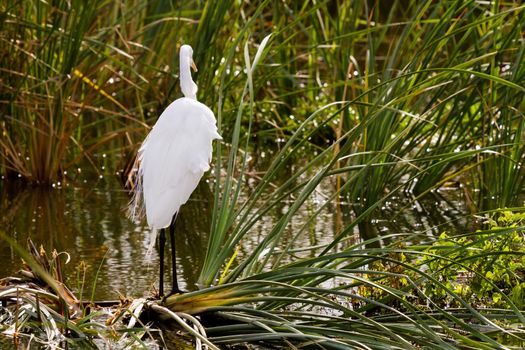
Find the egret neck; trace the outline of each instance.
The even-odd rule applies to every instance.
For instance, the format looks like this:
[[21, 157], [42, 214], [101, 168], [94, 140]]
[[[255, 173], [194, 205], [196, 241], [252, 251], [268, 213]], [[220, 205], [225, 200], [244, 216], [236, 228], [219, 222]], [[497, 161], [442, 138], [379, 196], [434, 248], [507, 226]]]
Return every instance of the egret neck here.
[[196, 99], [197, 90], [197, 86], [192, 79], [191, 72], [192, 62], [193, 64], [192, 56], [193, 52], [192, 48], [188, 45], [182, 45], [180, 51], [180, 83], [182, 92], [186, 98]]

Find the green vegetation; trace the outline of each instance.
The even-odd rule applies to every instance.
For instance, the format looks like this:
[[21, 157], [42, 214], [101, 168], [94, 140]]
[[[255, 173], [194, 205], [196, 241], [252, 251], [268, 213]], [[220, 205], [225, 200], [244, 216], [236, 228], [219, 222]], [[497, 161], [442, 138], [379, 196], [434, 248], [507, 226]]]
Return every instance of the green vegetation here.
[[[497, 220], [489, 219], [490, 230], [478, 231], [473, 234], [463, 235], [451, 238], [444, 234], [428, 250], [428, 254], [421, 260], [421, 264], [428, 266], [428, 272], [433, 274], [449, 288], [466, 300], [480, 307], [488, 306], [502, 308], [509, 308], [516, 307], [523, 310], [524, 304], [523, 295], [525, 285], [524, 281], [525, 265], [525, 242], [522, 228], [524, 217], [523, 213], [516, 214], [508, 211], [497, 214]], [[446, 305], [454, 304], [443, 289], [430, 285], [424, 290], [436, 302]]]
[[[393, 1], [390, 7], [379, 1], [219, 1], [174, 3], [136, 0], [130, 3], [67, 1], [7, 1], [1, 5], [0, 110], [0, 167], [4, 175], [42, 183], [68, 180], [67, 169], [87, 160], [98, 170], [97, 153], [108, 153], [113, 169], [125, 168], [159, 111], [178, 96], [177, 47], [184, 42], [192, 45], [199, 70], [196, 80], [199, 86], [198, 98], [214, 110], [225, 142], [217, 147], [214, 168], [214, 202], [208, 247], [199, 278], [200, 290], [162, 300], [162, 314], [184, 325], [177, 317], [210, 311], [223, 321], [193, 336], [220, 346], [249, 343], [272, 346], [336, 349], [456, 349], [522, 348], [523, 344], [523, 220], [520, 207], [524, 182], [525, 70], [525, 7], [516, 2], [442, 1]], [[416, 199], [451, 183], [464, 189], [465, 202], [472, 214], [492, 213], [480, 232], [446, 233], [433, 241], [413, 235], [379, 236], [370, 222], [384, 204], [406, 191]], [[321, 211], [343, 201], [352, 202], [351, 222], [340, 227], [325, 241], [297, 248], [292, 243], [309, 234]], [[238, 253], [267, 212], [280, 208], [282, 215], [246, 254]], [[322, 187], [331, 189], [305, 222], [292, 224], [295, 216]], [[247, 171], [263, 171], [257, 181], [246, 182]], [[412, 204], [408, 198], [392, 219]], [[357, 230], [363, 240], [355, 244], [352, 237]], [[501, 214], [496, 208], [515, 207]], [[247, 200], [240, 201], [243, 192], [250, 193]], [[262, 152], [270, 159], [262, 165]]]

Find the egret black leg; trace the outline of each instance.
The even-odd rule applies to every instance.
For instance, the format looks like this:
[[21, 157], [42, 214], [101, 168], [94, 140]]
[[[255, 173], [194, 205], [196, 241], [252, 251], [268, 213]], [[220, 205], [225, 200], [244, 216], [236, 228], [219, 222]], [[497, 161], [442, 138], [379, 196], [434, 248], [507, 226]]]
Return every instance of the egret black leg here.
[[160, 246], [159, 256], [160, 262], [160, 267], [159, 286], [159, 296], [161, 299], [164, 295], [164, 250], [166, 241], [165, 230], [164, 228], [160, 230], [159, 244]]
[[172, 289], [170, 294], [179, 294], [182, 292], [181, 291], [178, 286], [176, 262], [176, 245], [175, 234], [176, 218], [177, 214], [176, 213], [173, 217], [170, 227], [171, 254], [172, 264]]

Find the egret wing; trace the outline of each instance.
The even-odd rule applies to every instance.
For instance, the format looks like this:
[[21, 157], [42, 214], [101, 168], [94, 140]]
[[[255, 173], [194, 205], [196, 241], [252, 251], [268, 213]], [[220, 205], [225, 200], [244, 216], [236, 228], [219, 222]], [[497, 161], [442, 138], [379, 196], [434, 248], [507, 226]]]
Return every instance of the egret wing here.
[[173, 216], [188, 199], [198, 184], [205, 171], [209, 170], [209, 165], [212, 155], [212, 140], [220, 138], [217, 132], [214, 115], [209, 108], [195, 100], [187, 98], [181, 98], [172, 103], [162, 114], [147, 138], [147, 142], [141, 147], [142, 151], [140, 169], [147, 220], [150, 227], [159, 229], [169, 226]]

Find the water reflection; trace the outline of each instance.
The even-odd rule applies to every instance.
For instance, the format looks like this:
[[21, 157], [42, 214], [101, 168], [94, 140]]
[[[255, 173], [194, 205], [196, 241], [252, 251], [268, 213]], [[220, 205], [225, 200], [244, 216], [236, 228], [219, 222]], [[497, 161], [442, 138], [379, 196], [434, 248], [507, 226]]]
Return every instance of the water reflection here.
[[[56, 250], [69, 252], [72, 260], [66, 267], [67, 283], [78, 291], [82, 289], [85, 297], [90, 297], [98, 273], [95, 295], [97, 299], [114, 299], [120, 294], [136, 297], [150, 294], [158, 282], [158, 256], [156, 248], [146, 260], [150, 234], [147, 226], [134, 224], [126, 218], [125, 211], [129, 198], [127, 192], [123, 190], [117, 178], [108, 178], [96, 186], [55, 189], [40, 187], [30, 187], [14, 182], [0, 182], [0, 222], [2, 230], [24, 246], [28, 237], [48, 251]], [[423, 201], [416, 201], [408, 195], [400, 195], [390, 198], [367, 225], [366, 229], [382, 235], [393, 233], [417, 233], [422, 237], [436, 235], [444, 231], [455, 233], [471, 229], [461, 190], [452, 188], [431, 194]], [[286, 246], [296, 251], [282, 258], [281, 263], [292, 260], [299, 256], [315, 256], [319, 250], [305, 248], [327, 244], [356, 218], [351, 205], [342, 200], [324, 205], [329, 193], [333, 193], [333, 185], [326, 180], [294, 216], [287, 227], [277, 248]], [[203, 181], [179, 214], [176, 237], [179, 282], [182, 289], [190, 290], [195, 289], [199, 271], [203, 263], [211, 220], [212, 194], [208, 185]], [[294, 202], [294, 198], [279, 202], [249, 229], [249, 234], [242, 240], [237, 261], [250, 254], [276, 225], [281, 217], [287, 214]], [[0, 240], [0, 278], [15, 274], [20, 266], [20, 260], [15, 251], [5, 242]], [[87, 267], [84, 288], [77, 279], [77, 270], [82, 263]], [[366, 233], [364, 228], [355, 226], [353, 239], [344, 242], [344, 246], [354, 242]], [[256, 182], [253, 177], [247, 177], [245, 191], [249, 192], [251, 183]], [[171, 286], [171, 273], [166, 273], [166, 289]], [[242, 193], [240, 203], [247, 199], [248, 193]], [[167, 266], [171, 266], [170, 254], [166, 254]], [[315, 219], [307, 221], [316, 214]]]
[[[115, 183], [106, 183], [102, 186], [91, 188], [73, 188], [55, 189], [40, 187], [29, 187], [19, 183], [0, 184], [0, 222], [3, 231], [25, 247], [25, 243], [29, 237], [38, 245], [42, 245], [48, 252], [53, 250], [69, 252], [72, 261], [66, 266], [67, 283], [78, 290], [82, 289], [80, 281], [77, 281], [77, 270], [82, 262], [87, 267], [84, 291], [84, 296], [89, 297], [97, 274], [96, 297], [100, 299], [114, 299], [120, 294], [134, 296], [147, 295], [158, 282], [158, 257], [156, 249], [148, 257], [149, 230], [143, 225], [137, 226], [126, 218], [125, 208], [129, 199], [126, 191], [116, 191], [120, 186], [114, 179]], [[209, 196], [209, 188], [205, 185], [199, 187], [192, 199], [180, 213], [177, 237], [177, 255], [182, 288], [194, 289], [196, 280], [195, 272], [201, 267], [206, 244], [206, 234], [209, 230], [209, 205], [206, 200]], [[5, 242], [0, 240], [0, 259], [5, 263], [0, 265], [0, 277], [15, 274], [20, 267], [20, 260], [14, 250]], [[171, 266], [170, 257], [168, 253], [166, 266]], [[171, 283], [168, 273], [166, 283]]]

